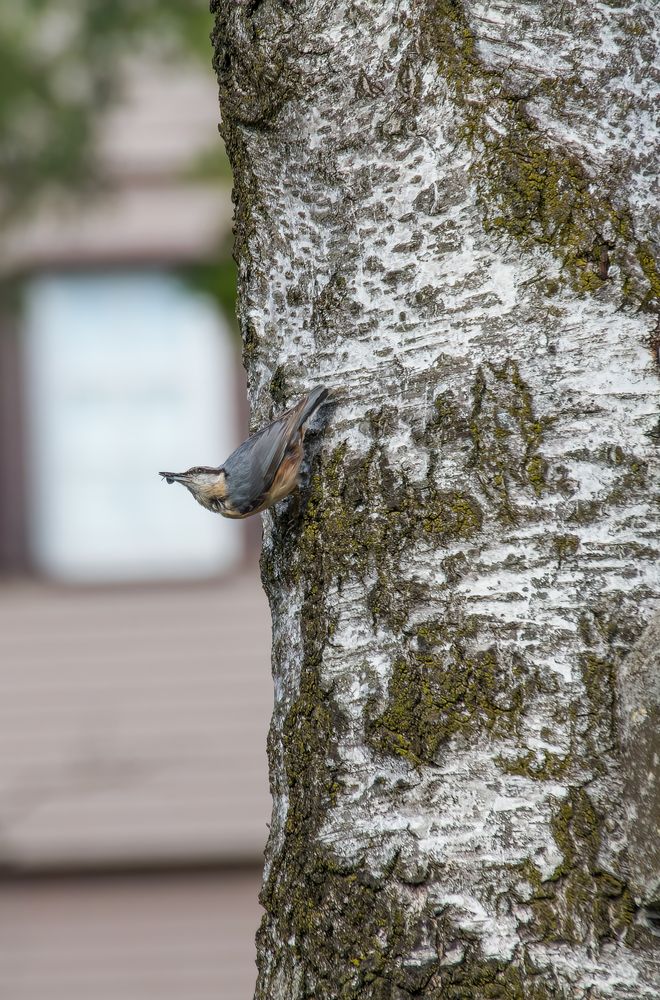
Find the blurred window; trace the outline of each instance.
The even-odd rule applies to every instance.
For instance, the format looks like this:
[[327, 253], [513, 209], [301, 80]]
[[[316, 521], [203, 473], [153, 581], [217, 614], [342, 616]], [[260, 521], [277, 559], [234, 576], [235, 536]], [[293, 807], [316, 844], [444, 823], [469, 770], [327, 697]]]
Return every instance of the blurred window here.
[[235, 397], [236, 364], [229, 329], [211, 299], [197, 293], [171, 274], [146, 271], [53, 274], [36, 277], [27, 285], [24, 364], [28, 457], [28, 537], [34, 566], [54, 578], [70, 581], [110, 581], [208, 576], [226, 570], [240, 557], [241, 535], [237, 525], [202, 509], [181, 486], [166, 486], [156, 474], [161, 469], [177, 471], [196, 465], [218, 465], [237, 443]]

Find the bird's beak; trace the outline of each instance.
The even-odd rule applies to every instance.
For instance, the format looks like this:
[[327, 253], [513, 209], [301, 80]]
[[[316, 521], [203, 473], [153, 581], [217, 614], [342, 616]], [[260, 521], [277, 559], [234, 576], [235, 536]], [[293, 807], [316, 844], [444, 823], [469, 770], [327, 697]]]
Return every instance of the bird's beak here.
[[166, 472], [160, 471], [162, 472], [157, 473], [166, 480], [170, 485], [174, 482], [185, 482], [187, 478], [187, 473], [180, 473]]

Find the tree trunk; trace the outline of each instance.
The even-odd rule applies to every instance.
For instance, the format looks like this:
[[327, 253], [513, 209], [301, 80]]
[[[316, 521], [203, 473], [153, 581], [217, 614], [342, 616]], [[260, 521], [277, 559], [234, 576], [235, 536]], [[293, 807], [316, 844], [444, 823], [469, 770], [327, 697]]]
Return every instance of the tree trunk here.
[[310, 470], [301, 494], [264, 515], [263, 578], [272, 608], [275, 709], [268, 746], [274, 806], [262, 900], [266, 911], [258, 938], [258, 1000], [434, 997], [508, 1000], [597, 997], [644, 1000], [660, 996], [658, 956], [658, 738], [657, 624], [659, 542], [652, 498], [657, 479], [658, 272], [654, 263], [653, 69], [659, 8], [653, 3], [426, 0], [215, 0], [215, 50], [225, 137], [235, 173], [239, 313], [255, 426], [319, 382], [340, 388], [325, 428], [309, 437]]

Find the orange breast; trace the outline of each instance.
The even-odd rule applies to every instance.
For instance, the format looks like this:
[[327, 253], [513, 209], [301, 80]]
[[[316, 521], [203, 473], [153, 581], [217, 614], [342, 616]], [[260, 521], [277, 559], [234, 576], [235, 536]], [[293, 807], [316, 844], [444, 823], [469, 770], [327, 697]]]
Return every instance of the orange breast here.
[[298, 484], [298, 476], [303, 456], [302, 442], [298, 441], [287, 453], [275, 476], [269, 495], [271, 503], [286, 496], [295, 489]]
[[290, 494], [298, 486], [298, 475], [303, 457], [302, 436], [298, 441], [289, 448], [282, 463], [277, 472], [270, 488], [262, 503], [254, 512], [262, 511], [276, 502]]

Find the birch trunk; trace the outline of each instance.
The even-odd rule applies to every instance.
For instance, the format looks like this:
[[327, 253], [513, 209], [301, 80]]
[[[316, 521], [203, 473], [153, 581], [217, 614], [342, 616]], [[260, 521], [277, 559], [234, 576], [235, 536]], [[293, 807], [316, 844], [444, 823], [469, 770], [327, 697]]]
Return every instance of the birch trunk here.
[[341, 388], [326, 428], [310, 436], [308, 482], [300, 496], [265, 514], [262, 571], [272, 610], [275, 707], [268, 747], [274, 804], [263, 894], [265, 915], [258, 938], [258, 1000], [378, 998], [601, 998], [648, 1000], [659, 997], [658, 624], [657, 448], [658, 338], [653, 184], [658, 162], [652, 66], [657, 63], [658, 7], [650, 0], [634, 3], [477, 0], [215, 0], [215, 47], [224, 135], [234, 168], [240, 321], [255, 425], [319, 382]]

